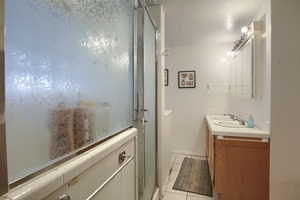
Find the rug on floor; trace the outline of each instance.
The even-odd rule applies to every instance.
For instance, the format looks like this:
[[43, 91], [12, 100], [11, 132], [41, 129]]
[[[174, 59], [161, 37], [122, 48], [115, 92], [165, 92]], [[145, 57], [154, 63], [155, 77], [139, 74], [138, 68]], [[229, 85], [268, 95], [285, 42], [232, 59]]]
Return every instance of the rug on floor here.
[[188, 158], [184, 158], [179, 174], [174, 185], [173, 189], [183, 191], [190, 192], [206, 196], [212, 197], [212, 192], [213, 194], [211, 179], [209, 170], [208, 161], [207, 160], [203, 160]]

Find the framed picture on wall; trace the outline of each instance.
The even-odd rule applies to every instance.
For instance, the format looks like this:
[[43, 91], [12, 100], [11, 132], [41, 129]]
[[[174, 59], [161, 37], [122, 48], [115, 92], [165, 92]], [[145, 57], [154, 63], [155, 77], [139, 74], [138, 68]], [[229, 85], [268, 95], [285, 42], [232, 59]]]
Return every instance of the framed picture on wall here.
[[168, 86], [169, 84], [169, 70], [167, 69], [165, 69], [164, 74], [164, 86]]
[[196, 71], [179, 71], [178, 74], [178, 88], [196, 88]]

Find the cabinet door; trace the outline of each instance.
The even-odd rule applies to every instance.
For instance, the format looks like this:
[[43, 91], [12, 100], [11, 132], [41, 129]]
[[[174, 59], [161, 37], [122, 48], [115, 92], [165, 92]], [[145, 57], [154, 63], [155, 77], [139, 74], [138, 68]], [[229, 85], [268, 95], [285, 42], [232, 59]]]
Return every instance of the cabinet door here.
[[214, 183], [214, 173], [215, 175], [214, 170], [214, 136], [210, 134], [209, 135], [209, 155], [208, 160], [210, 172], [211, 177], [212, 181], [213, 185]]
[[221, 194], [222, 200], [267, 200], [269, 191], [268, 189], [269, 185], [269, 144], [257, 141], [250, 142], [248, 138], [244, 140], [240, 138], [227, 138], [224, 140], [215, 140], [215, 176], [217, 177], [215, 181], [215, 191]]
[[209, 156], [209, 137], [210, 133], [209, 135], [208, 123], [206, 121], [205, 125], [206, 127], [206, 131], [205, 146], [205, 154], [208, 158]]

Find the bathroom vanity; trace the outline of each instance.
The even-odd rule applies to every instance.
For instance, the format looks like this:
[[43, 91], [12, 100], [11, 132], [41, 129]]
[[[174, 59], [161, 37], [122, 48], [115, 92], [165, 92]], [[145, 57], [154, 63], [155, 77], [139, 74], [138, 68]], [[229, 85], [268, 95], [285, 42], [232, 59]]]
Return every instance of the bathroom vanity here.
[[234, 121], [228, 116], [217, 115], [213, 116], [206, 116], [207, 133], [206, 150], [209, 166], [214, 191], [218, 196], [220, 200], [269, 200], [269, 169], [270, 133], [261, 130], [256, 128], [248, 128], [245, 126], [241, 125], [236, 121]]

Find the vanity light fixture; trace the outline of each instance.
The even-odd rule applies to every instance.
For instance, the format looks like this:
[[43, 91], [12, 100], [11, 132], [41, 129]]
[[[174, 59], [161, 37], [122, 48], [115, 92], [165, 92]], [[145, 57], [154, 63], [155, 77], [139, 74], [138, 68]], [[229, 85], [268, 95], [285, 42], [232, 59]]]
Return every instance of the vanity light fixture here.
[[241, 32], [244, 34], [246, 34], [249, 30], [248, 26], [245, 26], [241, 28]]

